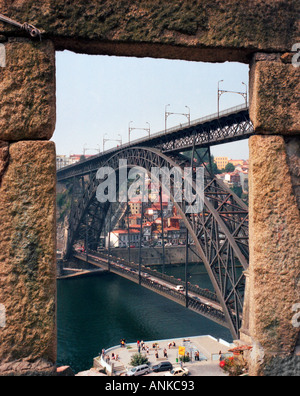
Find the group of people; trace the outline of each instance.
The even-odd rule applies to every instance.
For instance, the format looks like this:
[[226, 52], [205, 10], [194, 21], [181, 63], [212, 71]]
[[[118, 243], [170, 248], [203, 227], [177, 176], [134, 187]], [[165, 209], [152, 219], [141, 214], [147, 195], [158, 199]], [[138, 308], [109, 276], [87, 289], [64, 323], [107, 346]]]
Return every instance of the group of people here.
[[112, 353], [111, 359], [110, 357], [108, 354], [107, 355], [105, 349], [102, 349], [102, 350], [101, 354], [103, 359], [106, 363], [110, 364], [110, 362], [111, 360], [115, 361], [119, 361], [119, 355], [114, 353]]
[[[166, 347], [163, 351], [164, 357], [166, 359], [168, 359], [168, 355]], [[156, 359], [159, 359], [159, 356], [158, 349], [156, 349], [155, 354]]]
[[138, 353], [141, 353], [141, 351], [145, 351], [147, 354], [148, 355], [150, 354], [150, 350], [149, 346], [148, 346], [143, 342], [145, 341], [139, 341], [138, 339], [137, 343]]

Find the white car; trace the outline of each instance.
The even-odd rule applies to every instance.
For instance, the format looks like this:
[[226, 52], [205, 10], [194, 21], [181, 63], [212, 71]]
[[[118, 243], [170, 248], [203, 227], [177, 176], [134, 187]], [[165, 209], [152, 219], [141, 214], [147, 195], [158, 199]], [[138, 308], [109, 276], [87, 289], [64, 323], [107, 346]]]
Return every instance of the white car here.
[[184, 376], [188, 376], [189, 374], [189, 373], [188, 369], [179, 367], [175, 368], [171, 371], [164, 375], [167, 376], [179, 376], [177, 377]]
[[130, 369], [126, 374], [126, 376], [141, 376], [145, 374], [149, 374], [151, 370], [150, 369], [148, 365], [140, 365], [142, 366], [135, 367]]

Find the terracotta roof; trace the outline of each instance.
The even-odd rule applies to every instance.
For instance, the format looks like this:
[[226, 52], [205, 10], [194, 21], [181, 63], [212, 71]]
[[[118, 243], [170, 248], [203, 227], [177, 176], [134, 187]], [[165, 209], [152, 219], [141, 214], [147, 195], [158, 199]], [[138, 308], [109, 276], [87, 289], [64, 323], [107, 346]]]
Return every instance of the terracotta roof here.
[[[111, 233], [118, 234], [128, 234], [128, 230], [115, 230]], [[140, 232], [137, 230], [131, 229], [129, 232], [129, 234], [136, 234]]]

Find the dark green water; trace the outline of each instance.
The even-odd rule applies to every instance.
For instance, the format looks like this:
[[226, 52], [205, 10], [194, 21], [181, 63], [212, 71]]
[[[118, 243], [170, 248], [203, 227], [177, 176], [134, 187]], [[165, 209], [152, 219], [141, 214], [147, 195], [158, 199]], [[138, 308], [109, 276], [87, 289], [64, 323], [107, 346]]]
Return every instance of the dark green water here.
[[146, 341], [203, 335], [210, 335], [232, 341], [230, 331], [150, 291], [114, 274], [105, 274], [96, 277], [80, 279], [64, 280], [58, 281], [58, 365], [70, 365], [75, 372], [81, 371], [91, 368], [94, 358], [102, 349], [118, 345], [121, 338], [125, 338], [127, 342], [135, 342], [142, 339]]
[[[201, 288], [211, 290], [209, 291], [214, 291], [213, 287], [208, 274], [205, 268], [204, 264], [200, 264], [190, 263], [188, 269], [188, 280], [191, 284], [195, 285], [199, 285]], [[166, 266], [165, 273], [168, 275], [173, 276], [177, 279], [185, 280], [185, 265], [180, 265], [182, 266], [178, 266], [170, 267]], [[162, 271], [162, 266], [156, 267], [157, 271]]]

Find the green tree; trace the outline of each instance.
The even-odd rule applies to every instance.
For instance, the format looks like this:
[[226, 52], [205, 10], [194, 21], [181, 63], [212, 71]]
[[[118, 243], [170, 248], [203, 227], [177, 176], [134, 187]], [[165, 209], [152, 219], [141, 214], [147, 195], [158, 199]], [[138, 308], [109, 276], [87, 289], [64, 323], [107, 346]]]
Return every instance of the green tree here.
[[235, 170], [235, 168], [233, 164], [229, 163], [228, 163], [225, 168], [225, 170], [227, 173], [232, 172], [236, 171]]
[[149, 361], [147, 357], [142, 355], [143, 354], [136, 353], [138, 354], [134, 354], [131, 359], [131, 366], [135, 367], [146, 364], [149, 364]]

